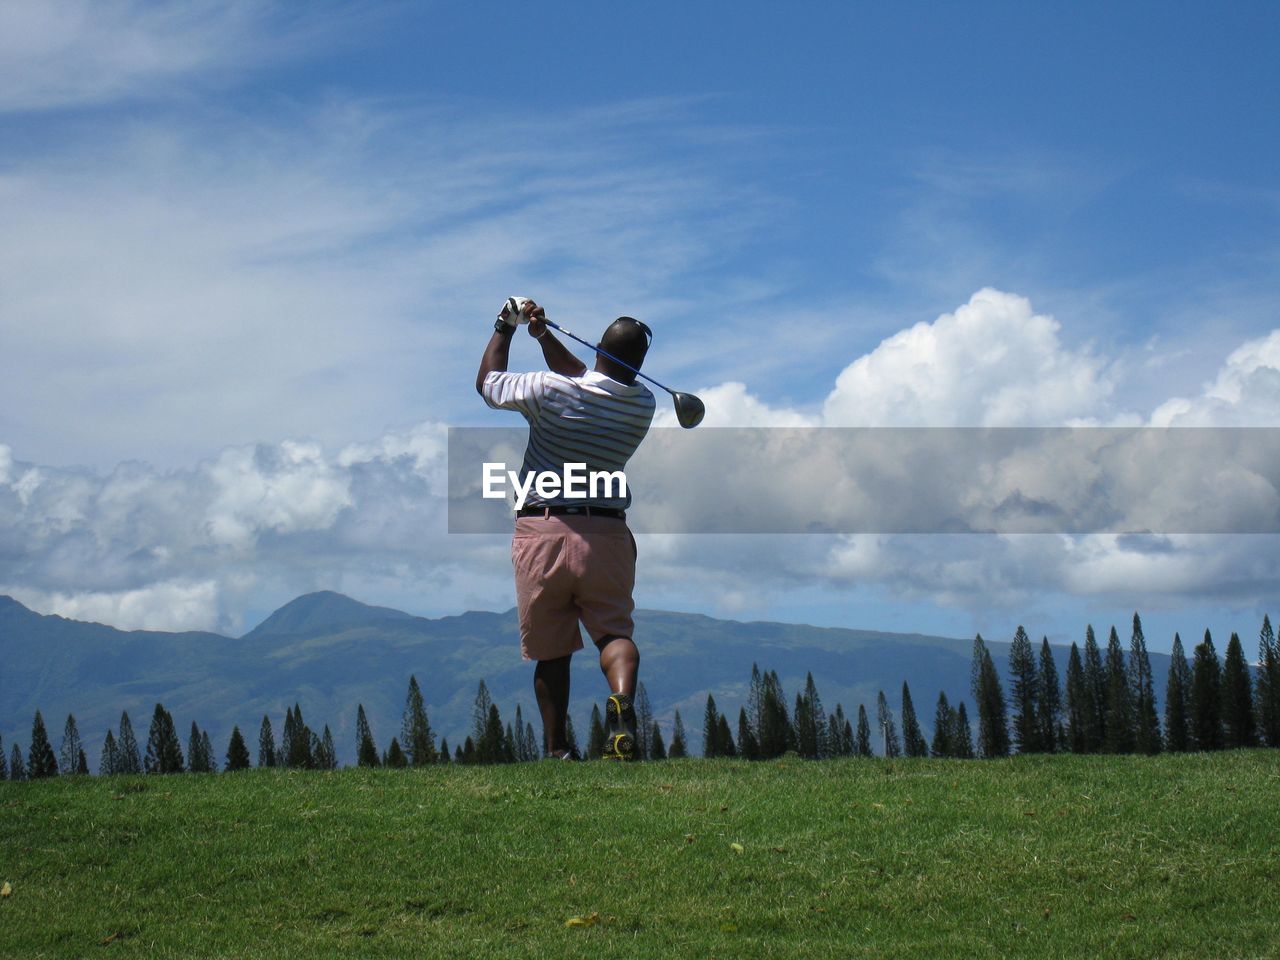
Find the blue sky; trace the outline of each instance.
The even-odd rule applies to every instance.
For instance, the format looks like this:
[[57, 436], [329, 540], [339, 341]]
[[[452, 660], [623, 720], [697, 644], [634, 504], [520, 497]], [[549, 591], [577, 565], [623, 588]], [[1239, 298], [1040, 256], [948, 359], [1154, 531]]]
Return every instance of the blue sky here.
[[[586, 332], [622, 312], [644, 317], [658, 333], [648, 366], [663, 381], [708, 399], [708, 425], [1280, 424], [1280, 227], [1278, 22], [1269, 4], [556, 4], [63, 3], [6, 5], [0, 16], [0, 338], [0, 589], [39, 609], [132, 626], [242, 628], [299, 592], [327, 587], [430, 615], [512, 604], [504, 543], [444, 535], [438, 500], [444, 425], [503, 423], [477, 402], [470, 383], [495, 305], [512, 292], [536, 296], [572, 328]], [[1069, 641], [1143, 611], [1152, 648], [1166, 650], [1174, 632], [1254, 635], [1280, 576], [1273, 537], [1202, 537], [1138, 544], [1130, 540], [973, 538], [651, 540], [637, 595], [640, 604], [724, 615], [1006, 637], [1023, 621], [1031, 633]], [[536, 362], [531, 344], [516, 344], [514, 366]]]

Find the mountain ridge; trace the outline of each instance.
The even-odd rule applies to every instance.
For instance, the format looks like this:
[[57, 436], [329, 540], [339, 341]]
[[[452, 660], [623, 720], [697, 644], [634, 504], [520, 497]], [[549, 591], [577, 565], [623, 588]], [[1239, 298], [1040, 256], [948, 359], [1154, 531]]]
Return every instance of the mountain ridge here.
[[[475, 611], [433, 619], [366, 604], [328, 590], [290, 600], [239, 639], [208, 632], [129, 631], [33, 612], [11, 597], [0, 597], [0, 733], [10, 751], [15, 740], [26, 746], [35, 709], [41, 709], [56, 748], [67, 713], [74, 713], [93, 769], [106, 727], [117, 728], [122, 710], [127, 710], [142, 745], [157, 701], [172, 713], [185, 743], [192, 721], [207, 731], [221, 758], [234, 725], [254, 745], [264, 715], [269, 717], [278, 742], [286, 709], [298, 704], [314, 730], [329, 725], [343, 763], [355, 761], [355, 708], [363, 704], [381, 750], [398, 734], [409, 677], [418, 678], [434, 730], [456, 747], [468, 733], [477, 685], [483, 678], [506, 723], [520, 705], [523, 719], [539, 729], [530, 664], [519, 660], [516, 611]], [[909, 682], [919, 720], [928, 729], [940, 690], [954, 703], [968, 698], [971, 639], [764, 621], [724, 621], [704, 614], [637, 609], [636, 636], [642, 652], [641, 676], [668, 740], [674, 711], [680, 710], [692, 748], [698, 750], [705, 699], [710, 692], [733, 724], [745, 699], [752, 665], [777, 671], [789, 696], [793, 696], [812, 672], [828, 713], [839, 703], [854, 723], [860, 702], [872, 716], [881, 689], [897, 711], [903, 681]], [[591, 706], [606, 694], [589, 640], [574, 661], [571, 715], [584, 745]], [[988, 640], [988, 648], [1004, 672], [1009, 643]], [[1169, 657], [1152, 653], [1154, 675], [1164, 677]], [[1061, 676], [1065, 676], [1066, 647], [1053, 647]]]

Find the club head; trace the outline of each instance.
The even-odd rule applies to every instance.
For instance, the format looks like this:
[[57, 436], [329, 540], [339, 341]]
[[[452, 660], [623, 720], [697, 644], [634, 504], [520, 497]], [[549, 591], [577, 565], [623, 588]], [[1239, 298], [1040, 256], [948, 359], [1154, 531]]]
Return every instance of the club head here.
[[705, 414], [705, 407], [702, 401], [694, 395], [680, 392], [672, 392], [677, 419], [683, 428], [694, 428], [702, 421]]

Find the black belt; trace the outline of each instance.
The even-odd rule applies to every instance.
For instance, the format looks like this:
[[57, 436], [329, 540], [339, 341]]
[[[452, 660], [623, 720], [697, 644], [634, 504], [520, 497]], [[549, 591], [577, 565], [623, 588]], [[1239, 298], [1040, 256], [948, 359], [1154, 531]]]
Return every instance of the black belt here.
[[517, 517], [571, 515], [598, 516], [621, 520], [625, 520], [626, 516], [625, 511], [613, 508], [584, 505], [554, 505], [550, 506], [526, 507], [515, 512]]

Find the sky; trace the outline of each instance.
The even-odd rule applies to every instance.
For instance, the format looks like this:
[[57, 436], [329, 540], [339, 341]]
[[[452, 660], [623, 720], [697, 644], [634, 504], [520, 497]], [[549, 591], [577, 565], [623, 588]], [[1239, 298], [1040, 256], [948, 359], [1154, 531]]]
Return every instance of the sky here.
[[[36, 610], [131, 628], [245, 630], [296, 594], [324, 588], [431, 617], [515, 603], [504, 537], [448, 535], [443, 514], [446, 428], [513, 425], [476, 398], [473, 378], [497, 308], [508, 294], [533, 296], [568, 327], [591, 335], [620, 313], [644, 318], [657, 334], [645, 369], [707, 402], [707, 426], [1280, 426], [1280, 63], [1272, 4], [676, 4], [142, 3], [0, 3], [0, 516], [0, 589]], [[1278, 592], [1280, 547], [1274, 535], [653, 536], [641, 536], [637, 604], [721, 616], [1009, 639], [1018, 625], [1062, 643], [1142, 614], [1150, 647], [1238, 630], [1248, 648]], [[516, 340], [512, 369], [537, 367], [534, 344]]]

